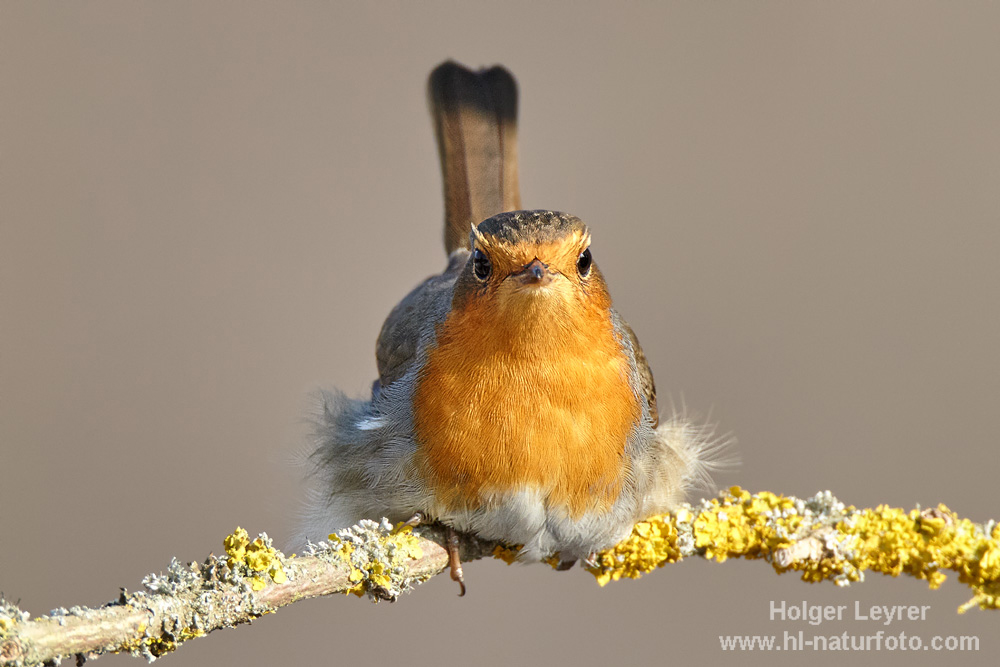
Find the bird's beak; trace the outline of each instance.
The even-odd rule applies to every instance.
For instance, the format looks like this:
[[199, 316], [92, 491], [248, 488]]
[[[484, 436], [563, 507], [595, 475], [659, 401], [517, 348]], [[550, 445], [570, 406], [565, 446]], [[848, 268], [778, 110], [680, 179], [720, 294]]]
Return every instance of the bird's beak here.
[[552, 272], [548, 269], [547, 265], [543, 263], [537, 258], [535, 258], [518, 272], [512, 276], [521, 284], [527, 287], [541, 287], [547, 285], [552, 282], [553, 278]]

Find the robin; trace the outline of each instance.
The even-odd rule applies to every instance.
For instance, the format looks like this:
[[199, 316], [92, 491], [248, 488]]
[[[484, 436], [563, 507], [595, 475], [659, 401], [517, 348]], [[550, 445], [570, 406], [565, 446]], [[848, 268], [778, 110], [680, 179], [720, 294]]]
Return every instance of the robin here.
[[634, 332], [613, 307], [605, 281], [592, 255], [590, 230], [578, 217], [550, 210], [519, 210], [516, 132], [517, 89], [512, 75], [500, 66], [475, 72], [448, 61], [431, 72], [429, 91], [444, 180], [446, 270], [417, 286], [388, 315], [376, 345], [378, 374], [370, 400], [352, 400], [337, 392], [324, 392], [315, 460], [322, 487], [308, 516], [312, 529], [323, 535], [366, 518], [408, 522], [437, 521], [449, 527], [453, 578], [463, 584], [454, 530], [522, 546], [520, 558], [535, 561], [557, 553], [564, 566], [622, 540], [636, 521], [671, 508], [703, 474], [705, 442], [702, 431], [680, 418], [659, 423], [653, 377]]

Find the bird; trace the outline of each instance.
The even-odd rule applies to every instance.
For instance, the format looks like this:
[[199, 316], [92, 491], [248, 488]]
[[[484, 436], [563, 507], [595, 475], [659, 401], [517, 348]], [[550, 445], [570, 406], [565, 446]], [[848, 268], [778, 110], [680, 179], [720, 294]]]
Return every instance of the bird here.
[[408, 523], [437, 522], [447, 527], [453, 577], [466, 590], [457, 548], [457, 532], [520, 546], [519, 559], [532, 562], [556, 556], [562, 569], [622, 540], [637, 521], [677, 506], [691, 487], [705, 483], [712, 445], [705, 429], [678, 414], [660, 423], [654, 379], [635, 333], [614, 307], [604, 278], [593, 256], [591, 228], [576, 216], [553, 210], [522, 210], [517, 167], [517, 84], [503, 66], [472, 70], [448, 60], [431, 72], [428, 89], [444, 184], [446, 268], [418, 285], [387, 315], [376, 344], [377, 377], [369, 397], [353, 399], [338, 391], [321, 391], [312, 459], [318, 483], [305, 516], [312, 535], [324, 535], [366, 519]]

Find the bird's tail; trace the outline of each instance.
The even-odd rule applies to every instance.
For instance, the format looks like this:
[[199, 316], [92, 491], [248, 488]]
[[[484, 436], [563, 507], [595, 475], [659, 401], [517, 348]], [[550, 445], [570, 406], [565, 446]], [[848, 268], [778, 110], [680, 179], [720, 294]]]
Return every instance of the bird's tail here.
[[474, 72], [452, 61], [447, 61], [436, 68], [430, 76], [429, 95], [438, 144], [444, 183], [445, 209], [445, 247], [449, 255], [458, 248], [468, 248], [470, 227], [495, 214], [521, 208], [518, 182], [516, 133], [517, 89], [513, 76], [505, 69], [498, 66]]

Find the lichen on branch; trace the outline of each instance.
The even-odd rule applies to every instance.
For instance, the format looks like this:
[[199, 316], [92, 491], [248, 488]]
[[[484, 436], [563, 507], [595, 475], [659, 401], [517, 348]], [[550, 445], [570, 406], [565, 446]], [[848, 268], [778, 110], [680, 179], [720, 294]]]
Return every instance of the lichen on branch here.
[[[165, 573], [148, 575], [143, 581], [144, 591], [130, 593], [123, 589], [117, 600], [99, 608], [71, 607], [33, 619], [15, 605], [0, 599], [0, 665], [37, 665], [76, 656], [78, 661], [111, 652], [125, 652], [152, 660], [214, 630], [245, 623], [299, 600], [336, 593], [366, 595], [374, 601], [390, 600], [448, 567], [444, 530], [437, 526], [393, 527], [386, 520], [362, 522], [308, 548], [303, 556], [281, 554], [264, 532], [252, 540], [241, 527], [224, 539], [225, 554], [186, 564], [173, 560]], [[584, 564], [602, 586], [622, 578], [637, 578], [657, 568], [695, 556], [721, 562], [738, 557], [768, 561], [777, 572], [799, 572], [805, 582], [831, 581], [840, 586], [862, 581], [867, 570], [895, 576], [903, 574], [926, 580], [932, 589], [941, 586], [949, 570], [973, 590], [973, 597], [958, 610], [1000, 608], [1000, 528], [994, 520], [978, 525], [943, 506], [907, 511], [882, 505], [870, 510], [846, 506], [826, 491], [806, 500], [764, 492], [753, 494], [735, 486], [717, 497], [636, 523], [628, 537], [616, 546], [594, 555]], [[464, 562], [491, 555], [509, 562], [517, 560], [519, 547], [462, 536], [461, 555]], [[560, 567], [557, 553], [545, 562]]]
[[613, 548], [598, 554], [591, 570], [601, 585], [623, 577], [636, 578], [654, 569], [696, 555], [720, 562], [737, 557], [768, 560], [778, 573], [797, 571], [804, 582], [832, 581], [840, 586], [863, 580], [866, 570], [894, 576], [905, 574], [927, 581], [932, 590], [944, 583], [947, 569], [957, 572], [959, 581], [971, 587], [975, 596], [959, 608], [960, 614], [975, 605], [987, 610], [1000, 607], [1000, 527], [992, 520], [983, 525], [959, 517], [945, 506], [907, 511], [882, 505], [870, 510], [844, 505], [826, 491], [806, 500], [764, 492], [753, 494], [735, 486], [715, 499], [704, 501], [697, 508], [686, 505], [673, 513], [650, 518], [635, 525], [631, 535]]

